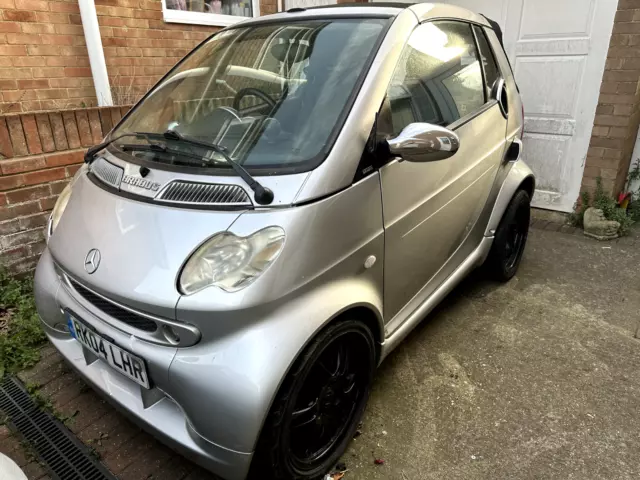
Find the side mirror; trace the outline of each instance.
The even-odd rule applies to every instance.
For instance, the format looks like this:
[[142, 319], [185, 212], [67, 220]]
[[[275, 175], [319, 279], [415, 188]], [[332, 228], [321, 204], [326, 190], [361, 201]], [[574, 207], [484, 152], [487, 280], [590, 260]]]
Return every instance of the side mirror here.
[[389, 151], [392, 155], [401, 157], [404, 160], [411, 162], [427, 162], [443, 160], [452, 157], [458, 150], [460, 146], [459, 137], [452, 131], [443, 127], [426, 123], [413, 123], [405, 127], [399, 135], [395, 138], [387, 140]]

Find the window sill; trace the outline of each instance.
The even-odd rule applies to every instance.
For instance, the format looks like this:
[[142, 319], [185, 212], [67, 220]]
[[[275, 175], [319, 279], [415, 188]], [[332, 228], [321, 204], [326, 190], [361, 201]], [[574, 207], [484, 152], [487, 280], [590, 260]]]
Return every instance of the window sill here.
[[226, 27], [247, 19], [252, 18], [253, 17], [247, 17], [228, 15], [205, 13], [167, 9], [163, 9], [163, 18], [166, 23], [178, 23]]

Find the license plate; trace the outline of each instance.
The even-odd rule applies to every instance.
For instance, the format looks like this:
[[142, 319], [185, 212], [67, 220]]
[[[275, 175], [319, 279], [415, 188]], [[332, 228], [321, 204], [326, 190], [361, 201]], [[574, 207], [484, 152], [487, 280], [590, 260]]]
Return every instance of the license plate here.
[[92, 352], [105, 361], [113, 368], [145, 388], [149, 389], [150, 385], [144, 361], [139, 357], [115, 345], [90, 329], [71, 315], [67, 313], [67, 320], [70, 333], [73, 337]]

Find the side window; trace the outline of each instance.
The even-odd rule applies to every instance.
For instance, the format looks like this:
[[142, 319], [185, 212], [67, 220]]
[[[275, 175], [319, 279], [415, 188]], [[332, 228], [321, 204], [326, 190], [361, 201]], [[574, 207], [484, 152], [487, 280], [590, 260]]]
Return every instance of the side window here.
[[387, 100], [391, 111], [392, 133], [397, 134], [411, 122], [426, 122], [446, 126], [482, 107], [485, 102], [485, 93], [480, 63], [471, 26], [465, 23], [453, 21], [439, 21], [421, 25], [413, 32], [397, 66], [387, 93]]
[[484, 70], [486, 85], [489, 94], [496, 80], [499, 78], [500, 74], [493, 52], [490, 47], [485, 33], [483, 29], [477, 26], [473, 26], [478, 43], [478, 47]]

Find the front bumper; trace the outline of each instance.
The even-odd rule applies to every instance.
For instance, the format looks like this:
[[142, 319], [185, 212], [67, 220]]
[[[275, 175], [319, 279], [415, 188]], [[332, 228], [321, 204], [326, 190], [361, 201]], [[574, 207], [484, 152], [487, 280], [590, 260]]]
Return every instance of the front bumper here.
[[[78, 373], [99, 393], [129, 418], [163, 442], [203, 467], [228, 480], [241, 480], [246, 477], [253, 454], [228, 449], [209, 441], [196, 432], [182, 408], [166, 393], [169, 382], [169, 370], [177, 349], [147, 343], [114, 328], [102, 321], [76, 301], [62, 285], [54, 267], [50, 253], [46, 248], [36, 270], [35, 292], [37, 308], [45, 331], [50, 341]], [[63, 309], [68, 309], [93, 326], [100, 333], [114, 339], [116, 343], [146, 359], [151, 378], [155, 380], [155, 385], [149, 390], [144, 389], [83, 349], [82, 345], [59, 328], [66, 323]], [[198, 421], [215, 422], [215, 419], [207, 418]]]

